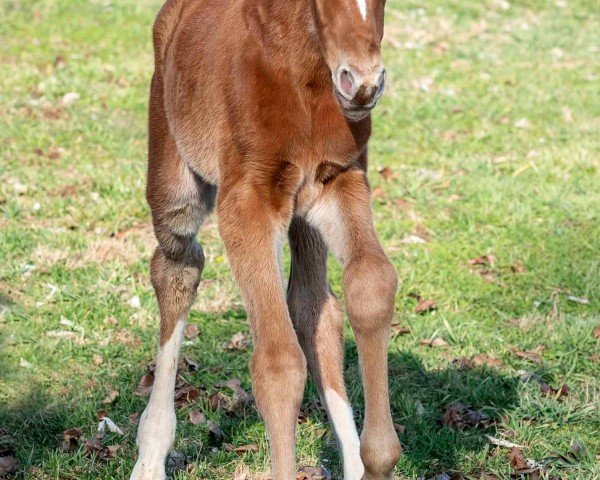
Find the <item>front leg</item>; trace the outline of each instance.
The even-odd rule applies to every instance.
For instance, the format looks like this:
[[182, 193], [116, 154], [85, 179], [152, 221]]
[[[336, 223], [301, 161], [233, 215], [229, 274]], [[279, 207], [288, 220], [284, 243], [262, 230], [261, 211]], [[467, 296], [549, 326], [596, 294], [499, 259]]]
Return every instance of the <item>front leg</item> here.
[[387, 360], [387, 348], [397, 286], [397, 274], [378, 241], [373, 224], [369, 190], [363, 170], [350, 169], [325, 186], [321, 197], [307, 215], [307, 221], [319, 230], [330, 248], [340, 260], [344, 268], [343, 279], [348, 316], [356, 338], [364, 390], [365, 404], [364, 426], [360, 439], [360, 451], [365, 469], [363, 480], [391, 480], [393, 471], [401, 453], [401, 447], [393, 426], [389, 402]]
[[220, 233], [225, 245], [234, 276], [243, 295], [254, 340], [254, 350], [250, 366], [254, 394], [258, 410], [265, 422], [271, 453], [272, 474], [274, 480], [292, 480], [296, 477], [295, 456], [295, 434], [297, 417], [301, 403], [306, 376], [306, 361], [294, 331], [286, 303], [279, 263], [279, 255], [294, 205], [292, 192], [281, 191], [281, 184], [276, 188], [260, 188], [240, 182], [222, 186], [217, 205]]

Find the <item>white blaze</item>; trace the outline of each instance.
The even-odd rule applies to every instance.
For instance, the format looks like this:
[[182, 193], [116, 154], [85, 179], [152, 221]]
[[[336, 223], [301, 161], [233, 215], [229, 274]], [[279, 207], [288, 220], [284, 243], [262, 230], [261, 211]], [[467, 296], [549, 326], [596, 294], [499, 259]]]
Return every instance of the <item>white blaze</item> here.
[[367, 10], [367, 0], [356, 0], [357, 5], [363, 19], [364, 20], [366, 20]]

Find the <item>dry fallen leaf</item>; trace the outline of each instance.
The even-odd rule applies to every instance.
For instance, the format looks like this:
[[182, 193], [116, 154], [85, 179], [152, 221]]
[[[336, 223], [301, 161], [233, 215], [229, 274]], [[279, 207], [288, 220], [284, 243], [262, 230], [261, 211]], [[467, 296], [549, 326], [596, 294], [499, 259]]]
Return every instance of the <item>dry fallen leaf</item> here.
[[135, 393], [137, 395], [143, 396], [147, 395], [151, 392], [154, 381], [154, 373], [150, 372], [142, 376], [136, 388]]
[[436, 309], [436, 303], [434, 300], [430, 299], [421, 299], [414, 309], [415, 313], [419, 314], [423, 314], [423, 313], [432, 311]]
[[199, 389], [189, 385], [184, 384], [179, 388], [176, 387], [175, 395], [174, 398], [176, 407], [180, 408], [186, 406], [195, 402], [199, 399], [200, 395], [200, 391]]
[[186, 369], [190, 371], [197, 371], [198, 369], [198, 364], [195, 360], [185, 355], [180, 359], [179, 366], [179, 370], [184, 370]]
[[494, 357], [490, 356], [486, 354], [479, 354], [470, 358], [460, 357], [454, 360], [453, 364], [457, 365], [460, 368], [469, 370], [477, 367], [486, 366], [495, 368], [499, 368], [504, 365], [502, 361]]
[[212, 443], [219, 445], [223, 443], [224, 438], [224, 434], [219, 425], [213, 421], [209, 421], [208, 423], [209, 437]]
[[443, 417], [443, 423], [452, 428], [456, 428], [461, 429], [475, 427], [486, 427], [493, 423], [493, 422], [487, 414], [479, 410], [474, 410], [468, 405], [464, 404], [461, 402], [454, 402], [446, 408]]
[[494, 357], [487, 354], [479, 354], [472, 357], [473, 362], [476, 366], [480, 366], [485, 365], [491, 367], [499, 368], [505, 365], [502, 361]]
[[420, 341], [420, 344], [423, 345], [436, 348], [445, 347], [448, 345], [446, 341], [442, 338], [440, 337], [436, 337], [432, 339], [427, 339]]
[[508, 455], [508, 459], [516, 474], [523, 475], [530, 474], [537, 471], [539, 469], [529, 465], [524, 457], [521, 449], [517, 447], [513, 447]]
[[393, 323], [391, 327], [391, 334], [394, 336], [405, 335], [410, 333], [411, 331], [410, 327], [406, 326], [402, 326], [400, 323]]
[[201, 412], [197, 410], [191, 410], [189, 414], [189, 421], [194, 425], [198, 425], [206, 423], [206, 419], [205, 415]]
[[100, 434], [95, 435], [91, 440], [83, 439], [83, 445], [84, 445], [86, 454], [98, 460], [103, 461], [107, 461], [111, 458], [113, 458], [116, 454], [122, 447], [121, 445], [113, 445], [105, 447], [103, 446], [101, 441], [104, 437], [103, 433], [98, 433]]
[[111, 389], [108, 395], [102, 401], [103, 404], [110, 404], [114, 402], [119, 395], [119, 393], [117, 390]]
[[394, 176], [394, 172], [393, 171], [389, 166], [385, 166], [378, 171], [381, 176], [385, 181], [390, 181], [392, 180]]
[[520, 260], [516, 260], [512, 266], [510, 267], [512, 272], [521, 274], [526, 272], [526, 270], [523, 264]]
[[3, 478], [16, 472], [18, 468], [18, 463], [17, 459], [13, 455], [13, 453], [10, 449], [5, 455], [5, 451], [0, 457], [0, 478]]
[[394, 429], [399, 435], [403, 434], [406, 429], [406, 428], [404, 425], [396, 423], [393, 424], [394, 428]]
[[533, 349], [529, 350], [519, 350], [516, 348], [511, 349], [514, 355], [520, 358], [536, 363], [541, 363], [542, 358], [541, 355], [546, 346], [539, 345]]
[[236, 453], [240, 454], [247, 453], [255, 453], [259, 451], [259, 449], [257, 445], [253, 444], [244, 445], [236, 447], [230, 444], [225, 444], [224, 449], [228, 452]]
[[540, 385], [540, 389], [543, 394], [547, 396], [551, 396], [557, 399], [564, 397], [569, 395], [570, 389], [567, 384], [563, 384], [559, 389], [555, 389], [546, 383], [541, 381]]
[[372, 190], [372, 197], [376, 199], [381, 198], [385, 196], [385, 194], [382, 188], [378, 187], [377, 187]]
[[61, 451], [68, 452], [75, 452], [78, 448], [79, 440], [82, 436], [82, 429], [78, 428], [71, 428], [63, 431], [62, 436], [62, 441], [59, 447]]
[[329, 471], [323, 467], [309, 466], [303, 466], [298, 472], [296, 476], [296, 480], [332, 480], [333, 477]]
[[184, 333], [185, 337], [188, 339], [192, 339], [196, 338], [199, 334], [199, 328], [197, 324], [188, 323], [185, 328]]
[[430, 238], [429, 236], [429, 232], [425, 227], [425, 226], [419, 223], [413, 229], [411, 233], [421, 238], [427, 242], [428, 242]]
[[237, 333], [233, 335], [230, 341], [222, 346], [228, 350], [243, 350], [247, 348], [249, 344], [249, 341], [245, 334], [241, 332], [237, 332]]
[[472, 265], [487, 266], [494, 267], [495, 265], [495, 257], [490, 254], [489, 254], [477, 257], [468, 260], [467, 264]]

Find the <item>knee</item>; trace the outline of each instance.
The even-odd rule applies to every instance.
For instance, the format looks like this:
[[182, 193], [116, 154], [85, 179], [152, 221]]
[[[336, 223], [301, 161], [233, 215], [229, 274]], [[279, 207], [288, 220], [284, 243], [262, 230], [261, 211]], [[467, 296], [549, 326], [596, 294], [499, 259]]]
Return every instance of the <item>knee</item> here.
[[301, 398], [307, 372], [306, 360], [303, 351], [297, 343], [281, 344], [274, 346], [256, 346], [250, 365], [254, 392], [259, 408], [262, 400], [281, 395]]
[[150, 266], [150, 276], [152, 284], [158, 295], [168, 290], [184, 294], [190, 292], [195, 293], [200, 282], [200, 275], [204, 267], [204, 253], [201, 246], [194, 241], [190, 243], [183, 254], [176, 259], [167, 254], [163, 248], [159, 246], [154, 253]]
[[348, 314], [355, 330], [364, 332], [374, 331], [389, 327], [394, 310], [395, 296], [398, 282], [396, 270], [384, 254], [376, 256], [366, 257], [350, 262], [344, 273], [345, 292]]

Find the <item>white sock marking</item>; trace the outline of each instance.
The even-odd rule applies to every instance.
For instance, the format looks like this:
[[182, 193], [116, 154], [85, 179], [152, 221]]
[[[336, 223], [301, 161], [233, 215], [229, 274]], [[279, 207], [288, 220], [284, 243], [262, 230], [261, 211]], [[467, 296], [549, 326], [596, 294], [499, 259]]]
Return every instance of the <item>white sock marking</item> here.
[[174, 391], [180, 346], [183, 332], [186, 322], [180, 320], [175, 327], [170, 339], [163, 346], [159, 347], [156, 361], [155, 378], [149, 402], [141, 417], [137, 437], [137, 441], [139, 448], [139, 456], [130, 479], [135, 480], [145, 479], [160, 480], [165, 479], [165, 463], [166, 457], [174, 441], [176, 425], [176, 419], [174, 407]]
[[334, 429], [340, 448], [343, 461], [344, 480], [360, 480], [364, 473], [364, 467], [360, 455], [360, 442], [354, 421], [352, 410], [348, 404], [337, 392], [332, 389], [326, 389], [324, 395], [328, 414]]

